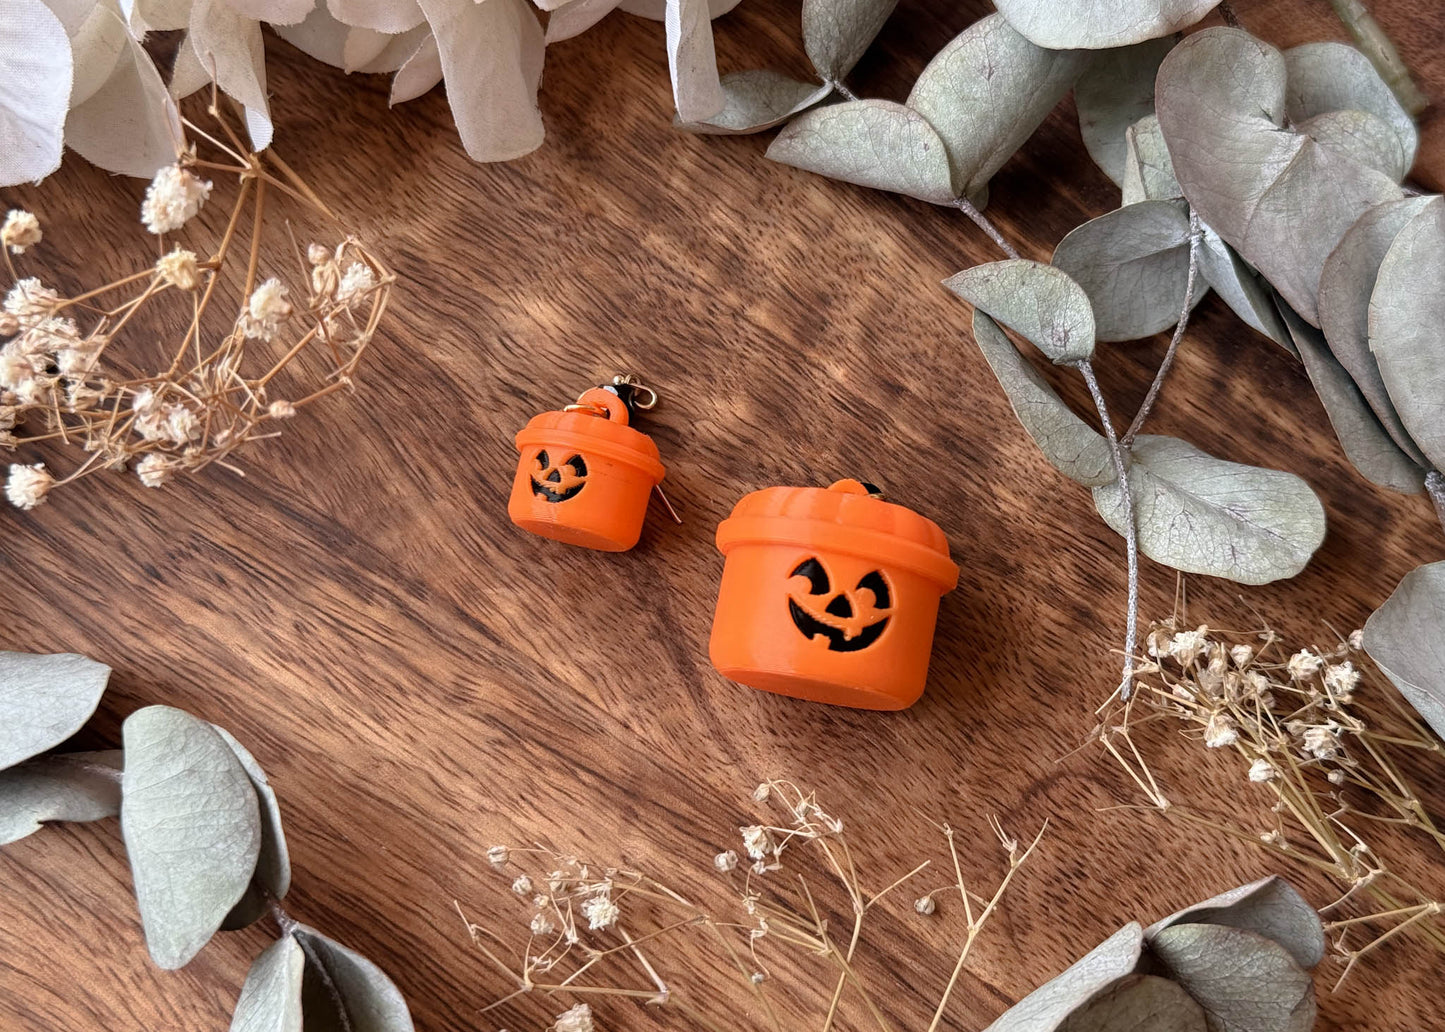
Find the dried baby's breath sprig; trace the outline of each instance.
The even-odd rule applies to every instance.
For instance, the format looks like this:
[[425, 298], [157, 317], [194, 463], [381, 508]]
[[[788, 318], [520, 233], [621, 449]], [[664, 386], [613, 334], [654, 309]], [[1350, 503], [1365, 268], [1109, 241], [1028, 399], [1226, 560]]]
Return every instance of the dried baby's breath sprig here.
[[[336, 246], [310, 245], [307, 261], [267, 250], [267, 215], [280, 194], [333, 224], [336, 219], [309, 187], [272, 153], [256, 154], [243, 145], [213, 96], [209, 112], [217, 124], [213, 134], [190, 122], [184, 124], [206, 145], [205, 155], [192, 145], [154, 176], [141, 207], [141, 221], [149, 232], [164, 237], [185, 227], [212, 195], [215, 180], [234, 179], [236, 196], [222, 237], [204, 256], [175, 245], [142, 270], [76, 296], [63, 296], [38, 277], [17, 275], [9, 253], [20, 254], [42, 237], [39, 222], [27, 212], [11, 211], [0, 231], [13, 281], [0, 310], [0, 405], [0, 449], [48, 442], [47, 463], [11, 463], [5, 497], [24, 510], [43, 503], [52, 491], [102, 470], [132, 468], [145, 487], [158, 487], [215, 463], [239, 472], [229, 460], [236, 448], [277, 435], [279, 422], [331, 394], [352, 388], [356, 372], [386, 307], [395, 277], [359, 239], [339, 231]], [[167, 306], [183, 314], [182, 330], [154, 356], [144, 355]], [[83, 455], [68, 472], [51, 471], [57, 446]], [[162, 363], [154, 371], [137, 375], [150, 362]]]
[[[1158, 813], [1252, 843], [1331, 877], [1343, 894], [1323, 911], [1344, 982], [1359, 961], [1399, 935], [1409, 935], [1445, 955], [1445, 883], [1423, 888], [1404, 876], [1403, 840], [1422, 846], [1436, 871], [1445, 855], [1445, 836], [1406, 774], [1408, 753], [1437, 763], [1445, 757], [1445, 747], [1418, 719], [1363, 649], [1359, 631], [1330, 647], [1288, 648], [1270, 627], [1238, 633], [1205, 626], [1183, 632], [1174, 617], [1150, 628], [1133, 698], [1121, 702], [1117, 693], [1101, 709], [1104, 717], [1092, 736], [1124, 770]], [[1146, 756], [1160, 763], [1167, 744], [1236, 754], [1241, 764], [1240, 798], [1182, 803], [1166, 795]], [[1256, 801], [1259, 823], [1239, 819]]]
[[[852, 1007], [879, 1029], [890, 1030], [879, 1001], [889, 986], [873, 985], [855, 957], [867, 917], [931, 865], [927, 860], [875, 891], [867, 888], [845, 836], [843, 821], [790, 781], [773, 779], [758, 786], [751, 799], [770, 812], [737, 830], [739, 849], [726, 849], [712, 857], [713, 872], [727, 878], [738, 909], [732, 917], [718, 916], [680, 891], [642, 871], [600, 864], [540, 846], [528, 848], [491, 847], [487, 855], [492, 864], [536, 867], [520, 876], [541, 887], [523, 919], [528, 931], [517, 963], [503, 960], [505, 937], [470, 922], [456, 904], [474, 946], [513, 982], [515, 990], [485, 1008], [488, 1012], [539, 994], [583, 997], [583, 1001], [554, 1019], [553, 1030], [592, 1029], [594, 1018], [586, 1000], [609, 997], [671, 1007], [697, 1027], [717, 1032], [754, 1026], [736, 1024], [731, 1014], [708, 1009], [700, 1000], [719, 987], [708, 982], [703, 946], [720, 948], [731, 976], [727, 981], [752, 997], [774, 1032], [787, 1028], [778, 996], [786, 990], [770, 974], [769, 956], [791, 952], [818, 958], [832, 974], [825, 985], [811, 987], [818, 1028], [844, 1027], [842, 1012]], [[947, 885], [930, 887], [910, 905], [919, 914], [935, 914], [939, 898], [957, 891], [964, 927], [956, 962], [927, 1029], [936, 1032], [974, 944], [1015, 876], [1041, 840], [1044, 829], [1024, 848], [990, 820], [1008, 865], [993, 893], [985, 898], [967, 889], [952, 828], [938, 824], [948, 846], [953, 876]], [[664, 975], [658, 948], [666, 942], [678, 945], [679, 984]], [[836, 909], [853, 917], [842, 941], [825, 915]], [[828, 895], [839, 895], [842, 906], [835, 907]]]

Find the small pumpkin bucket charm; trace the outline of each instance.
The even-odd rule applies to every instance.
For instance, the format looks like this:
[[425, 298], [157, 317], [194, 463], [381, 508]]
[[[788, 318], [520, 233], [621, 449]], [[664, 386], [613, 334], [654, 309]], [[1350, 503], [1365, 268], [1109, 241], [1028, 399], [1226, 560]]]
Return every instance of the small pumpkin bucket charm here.
[[717, 529], [717, 545], [726, 558], [710, 642], [711, 661], [725, 677], [756, 688], [806, 699], [866, 709], [897, 710], [911, 705], [924, 692], [940, 596], [956, 586], [959, 569], [950, 558], [946, 537], [935, 523], [907, 508], [881, 499], [876, 489], [855, 480], [842, 480], [825, 489], [774, 487], [747, 494]]
[[586, 390], [572, 406], [535, 416], [514, 438], [520, 457], [508, 506], [509, 516], [517, 526], [547, 538], [602, 551], [626, 551], [638, 542], [651, 493], [665, 476], [659, 452], [651, 438], [629, 425], [636, 412], [650, 410], [658, 401], [657, 391], [621, 374], [609, 385]]

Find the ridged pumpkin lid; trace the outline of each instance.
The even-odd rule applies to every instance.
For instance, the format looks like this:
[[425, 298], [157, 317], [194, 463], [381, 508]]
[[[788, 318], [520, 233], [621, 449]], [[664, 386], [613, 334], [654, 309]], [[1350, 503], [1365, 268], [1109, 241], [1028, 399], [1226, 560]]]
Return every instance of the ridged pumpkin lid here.
[[836, 482], [826, 489], [813, 487], [770, 487], [743, 496], [717, 530], [717, 545], [725, 555], [737, 545], [781, 543], [840, 552], [909, 569], [935, 582], [943, 593], [956, 587], [960, 569], [951, 559], [947, 537], [936, 523], [908, 508], [872, 496], [864, 483], [849, 479]]
[[631, 465], [646, 473], [657, 483], [663, 480], [665, 472], [657, 446], [649, 436], [619, 421], [580, 411], [551, 411], [534, 416], [516, 436], [515, 442], [519, 451], [531, 446], [572, 448], [585, 455], [590, 453]]

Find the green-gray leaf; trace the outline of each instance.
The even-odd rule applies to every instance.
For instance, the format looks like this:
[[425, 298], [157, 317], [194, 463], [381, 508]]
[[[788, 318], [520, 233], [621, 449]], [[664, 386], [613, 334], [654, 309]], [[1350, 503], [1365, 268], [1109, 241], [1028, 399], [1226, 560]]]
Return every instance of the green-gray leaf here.
[[[297, 926], [294, 935], [306, 951], [307, 960], [303, 999], [306, 1032], [348, 1027], [353, 1032], [413, 1032], [414, 1026], [402, 994], [381, 969], [364, 957], [307, 926]], [[345, 1025], [335, 1020], [335, 1002], [326, 986], [327, 979], [338, 995], [348, 1020]], [[326, 979], [319, 977], [318, 964]]]
[[1086, 48], [1099, 49], [1126, 46], [1165, 36], [1196, 23], [1218, 4], [1219, 0], [1110, 0], [1081, 3], [1060, 3], [1056, 0], [997, 0], [995, 5], [1017, 30], [1039, 46], [1054, 49]]
[[[37, 832], [45, 822], [82, 822], [118, 815], [120, 802], [118, 775], [124, 755], [119, 749], [37, 757], [0, 773], [0, 846]], [[118, 776], [111, 776], [96, 768], [108, 768]]]
[[943, 141], [924, 117], [903, 105], [881, 100], [859, 100], [811, 110], [790, 122], [776, 137], [765, 154], [768, 159], [862, 186], [892, 191], [937, 204], [951, 204], [956, 197]]
[[973, 315], [973, 333], [976, 342], [1007, 396], [1016, 416], [1051, 465], [1069, 478], [1085, 486], [1093, 487], [1113, 482], [1116, 477], [1107, 440], [1070, 409], [988, 315], [976, 308]]
[[[1056, 248], [1051, 263], [1064, 271], [1084, 290], [1091, 304], [1098, 341], [1138, 340], [1171, 327], [1178, 321], [1189, 276], [1190, 223], [1182, 202], [1160, 200], [1135, 203], [1086, 222], [1066, 235]], [[1196, 275], [1191, 305], [1197, 304], [1207, 290], [1207, 285]]]
[[1163, 60], [1156, 86], [1156, 109], [1179, 182], [1198, 215], [1260, 272], [1309, 323], [1317, 322], [1316, 292], [1324, 260], [1353, 222], [1371, 206], [1403, 196], [1393, 179], [1285, 127], [1286, 89], [1284, 60], [1280, 52], [1238, 29], [1214, 27], [1191, 35]]
[[0, 770], [9, 767], [61, 743], [77, 732], [94, 712], [105, 689], [110, 671], [109, 667], [77, 654], [39, 654], [0, 652]]
[[1058, 1032], [1208, 1032], [1204, 1010], [1179, 985], [1164, 978], [1151, 975], [1131, 975], [1122, 979], [1070, 1015], [1058, 1028]]
[[1180, 924], [1162, 930], [1150, 940], [1151, 949], [1172, 976], [1204, 1009], [1211, 1032], [1310, 1032], [1317, 1012], [1311, 978], [1282, 946], [1255, 933], [1238, 928], [1211, 924]]
[[262, 838], [257, 792], [240, 760], [212, 726], [178, 709], [154, 705], [132, 713], [123, 726], [125, 765], [122, 787], [121, 823], [148, 948], [157, 965], [170, 970], [183, 966], [205, 945], [245, 890], [256, 867]]
[[1295, 47], [1284, 52], [1287, 75], [1286, 113], [1291, 122], [1302, 123], [1324, 113], [1350, 110], [1368, 113], [1384, 121], [1399, 141], [1403, 166], [1400, 177], [1413, 165], [1418, 144], [1418, 131], [1412, 118], [1366, 56], [1354, 47], [1335, 42], [1318, 42]]
[[945, 46], [922, 71], [908, 98], [907, 105], [918, 112], [935, 128], [945, 145], [957, 190], [977, 203], [990, 178], [1028, 138], [1077, 79], [1088, 59], [1086, 54], [1041, 49], [1019, 35], [999, 14], [980, 19]]
[[839, 82], [850, 72], [872, 42], [896, 6], [897, 0], [803, 0], [801, 20], [805, 50], [815, 69], [828, 82]]
[[1361, 475], [1377, 485], [1408, 494], [1423, 491], [1425, 472], [1395, 442], [1372, 410], [1355, 382], [1330, 350], [1322, 334], [1286, 308], [1282, 313], [1291, 332], [1297, 350], [1347, 457]]
[[249, 970], [241, 990], [230, 1027], [230, 1032], [302, 1032], [302, 992], [305, 955], [299, 943], [292, 935], [284, 935], [257, 957]]
[[1207, 282], [1234, 312], [1249, 326], [1273, 340], [1285, 349], [1297, 355], [1292, 338], [1278, 313], [1275, 293], [1242, 258], [1208, 226], [1203, 224], [1199, 255], [1200, 271]]
[[1174, 174], [1172, 163], [1156, 116], [1151, 113], [1130, 126], [1125, 132], [1125, 158], [1122, 179], [1122, 204], [1127, 205], [1146, 200], [1167, 200], [1183, 197], [1182, 190]]
[[997, 1019], [985, 1032], [1053, 1032], [1074, 1012], [1123, 978], [1134, 973], [1140, 962], [1142, 943], [1142, 928], [1136, 923], [1130, 923], [1060, 974], [1026, 996]]
[[[1141, 551], [1154, 560], [1181, 571], [1221, 577], [1248, 584], [1263, 584], [1299, 573], [1325, 538], [1325, 513], [1319, 500], [1305, 482], [1293, 474], [1228, 462], [1172, 437], [1139, 435], [1130, 451], [1133, 462], [1129, 475]], [[1124, 534], [1122, 491], [1116, 483], [1093, 489], [1096, 508], [1112, 530]]]
[[1437, 198], [1406, 224], [1394, 238], [1381, 264], [1369, 305], [1368, 340], [1386, 388], [1408, 434], [1436, 470], [1445, 470], [1445, 255], [1445, 202]]
[[1408, 171], [1404, 152], [1393, 128], [1383, 120], [1367, 112], [1349, 110], [1325, 112], [1296, 124], [1294, 128], [1320, 144], [1357, 163], [1380, 172], [1396, 182], [1401, 181]]
[[1142, 118], [1153, 115], [1155, 80], [1160, 63], [1176, 41], [1172, 35], [1131, 46], [1097, 52], [1075, 85], [1075, 98], [1081, 132], [1085, 145], [1094, 161], [1117, 184], [1123, 186], [1126, 166], [1126, 131]]
[[1025, 259], [1010, 259], [971, 267], [944, 281], [944, 286], [1027, 339], [1056, 364], [1077, 364], [1093, 355], [1095, 334], [1094, 318], [1087, 294], [1069, 275], [1060, 269]]
[[1401, 199], [1371, 208], [1352, 226], [1326, 260], [1321, 276], [1319, 292], [1319, 320], [1329, 346], [1394, 441], [1420, 466], [1429, 462], [1408, 434], [1389, 395], [1368, 341], [1369, 302], [1377, 280], [1380, 266], [1398, 232], [1428, 205], [1441, 203], [1439, 197], [1424, 196]]
[[768, 69], [758, 69], [727, 74], [721, 80], [725, 102], [723, 110], [705, 122], [685, 123], [675, 118], [677, 128], [701, 134], [730, 135], [753, 133], [769, 129], [824, 100], [833, 91], [831, 86], [802, 82]]
[[288, 850], [283, 830], [278, 800], [264, 772], [252, 754], [224, 728], [212, 725], [241, 762], [257, 793], [261, 820], [261, 844], [257, 865], [250, 883], [241, 899], [227, 915], [221, 926], [226, 931], [248, 926], [266, 911], [268, 894], [278, 900], [283, 899], [289, 890], [291, 873]]
[[1326, 943], [1319, 914], [1288, 882], [1277, 876], [1269, 877], [1235, 888], [1170, 915], [1146, 929], [1146, 938], [1152, 939], [1165, 929], [1180, 924], [1214, 924], [1244, 929], [1276, 942], [1287, 950], [1298, 964], [1308, 970], [1323, 961]]
[[1419, 567], [1407, 574], [1384, 604], [1369, 617], [1364, 629], [1364, 648], [1436, 733], [1445, 739], [1445, 560]]

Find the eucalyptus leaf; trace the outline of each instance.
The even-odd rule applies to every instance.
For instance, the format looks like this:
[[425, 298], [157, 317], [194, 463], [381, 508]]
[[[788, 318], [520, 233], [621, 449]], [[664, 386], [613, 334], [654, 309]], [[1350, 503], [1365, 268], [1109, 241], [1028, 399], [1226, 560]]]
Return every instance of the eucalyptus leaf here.
[[807, 55], [820, 76], [830, 83], [842, 80], [853, 68], [877, 35], [896, 6], [898, 0], [803, 0], [801, 19], [803, 40]]
[[[1051, 264], [1067, 273], [1085, 292], [1092, 307], [1096, 338], [1101, 341], [1138, 340], [1177, 324], [1189, 278], [1191, 225], [1182, 202], [1159, 200], [1131, 204], [1084, 223], [1065, 236], [1054, 252]], [[1198, 303], [1208, 289], [1202, 278], [1196, 275], [1190, 307]]]
[[1021, 36], [998, 13], [980, 19], [945, 46], [922, 71], [906, 103], [922, 115], [935, 129], [946, 147], [956, 190], [977, 203], [990, 178], [1032, 134], [1072, 85], [1088, 62], [1088, 54], [1044, 50]]
[[1407, 494], [1419, 493], [1424, 487], [1425, 472], [1396, 444], [1369, 405], [1355, 382], [1330, 350], [1322, 334], [1287, 309], [1283, 314], [1310, 379], [1323, 404], [1342, 447], [1353, 466], [1372, 483]]
[[1183, 197], [1182, 190], [1174, 174], [1172, 163], [1156, 115], [1149, 114], [1130, 126], [1125, 133], [1125, 157], [1122, 178], [1122, 202], [1125, 206], [1147, 200], [1167, 200]]
[[1026, 996], [992, 1023], [985, 1032], [1054, 1032], [1079, 1008], [1135, 971], [1140, 963], [1143, 938], [1142, 928], [1136, 923], [1130, 923], [1060, 974]]
[[1299, 966], [1284, 947], [1256, 933], [1239, 928], [1212, 924], [1179, 924], [1161, 930], [1149, 940], [1151, 950], [1171, 975], [1204, 1009], [1211, 1032], [1309, 1032], [1314, 1023], [1316, 1007], [1311, 976]]
[[239, 996], [230, 1027], [230, 1032], [302, 1032], [302, 991], [305, 956], [300, 943], [291, 935], [284, 935], [256, 958], [249, 970]]
[[1323, 262], [1351, 224], [1371, 206], [1403, 196], [1394, 180], [1286, 126], [1286, 66], [1280, 52], [1237, 28], [1210, 28], [1189, 36], [1163, 60], [1156, 86], [1156, 110], [1182, 191], [1201, 218], [1261, 273], [1310, 324], [1317, 322], [1316, 295]]
[[1218, 4], [1219, 0], [1094, 0], [1084, 3], [1061, 3], [1056, 0], [996, 0], [995, 5], [1017, 30], [1039, 46], [1058, 50], [1075, 48], [1098, 49], [1126, 46], [1165, 36], [1196, 23]]
[[669, 66], [677, 115], [685, 121], [698, 122], [714, 117], [723, 109], [725, 101], [718, 73], [708, 0], [665, 0], [664, 20]]
[[126, 759], [122, 787], [121, 823], [148, 948], [157, 965], [169, 970], [183, 966], [205, 945], [245, 890], [256, 868], [262, 837], [257, 792], [240, 760], [213, 726], [178, 709], [152, 705], [132, 713], [122, 726]]
[[1435, 200], [1414, 217], [1396, 235], [1381, 263], [1368, 310], [1368, 340], [1384, 383], [1405, 428], [1434, 469], [1445, 470], [1445, 336], [1445, 201]]
[[1384, 604], [1369, 617], [1364, 627], [1364, 648], [1437, 735], [1445, 739], [1445, 561], [1420, 566], [1407, 574]]
[[1343, 156], [1382, 173], [1396, 182], [1402, 181], [1408, 170], [1405, 153], [1393, 128], [1383, 120], [1367, 112], [1349, 110], [1326, 112], [1296, 124], [1294, 128], [1323, 146], [1332, 149]]
[[0, 651], [0, 771], [59, 744], [78, 732], [94, 712], [107, 684], [110, 668], [78, 654], [35, 654]]
[[857, 185], [896, 192], [937, 204], [950, 204], [955, 198], [946, 150], [936, 131], [923, 116], [903, 105], [881, 100], [860, 100], [810, 110], [788, 124], [773, 141], [765, 154], [769, 159]]
[[1058, 1032], [1208, 1032], [1204, 1010], [1179, 985], [1165, 978], [1151, 975], [1131, 975], [1120, 980], [1069, 1016], [1058, 1028]]
[[[413, 1032], [414, 1026], [402, 994], [380, 968], [364, 957], [307, 926], [300, 925], [293, 934], [307, 954], [307, 982], [312, 983], [318, 965], [335, 991], [348, 1021], [340, 1026], [354, 1032]], [[319, 994], [309, 985], [304, 996], [306, 1030], [330, 1027], [323, 1016], [328, 1004], [334, 1006], [334, 1001], [318, 999]], [[320, 1020], [313, 1022], [313, 1011], [321, 1011]]]
[[1328, 112], [1353, 111], [1368, 113], [1387, 123], [1399, 142], [1403, 160], [1402, 177], [1414, 163], [1418, 142], [1418, 131], [1413, 119], [1401, 105], [1393, 90], [1385, 83], [1371, 61], [1355, 47], [1336, 42], [1316, 42], [1284, 50], [1287, 78], [1286, 114], [1291, 122], [1302, 123]]
[[1326, 943], [1319, 914], [1288, 882], [1277, 876], [1271, 876], [1230, 890], [1170, 915], [1145, 930], [1146, 939], [1151, 940], [1165, 929], [1182, 924], [1214, 924], [1243, 929], [1265, 937], [1285, 948], [1301, 967], [1311, 969], [1323, 961]]
[[1369, 209], [1350, 229], [1324, 263], [1319, 288], [1319, 322], [1329, 346], [1396, 444], [1400, 446], [1418, 465], [1428, 465], [1428, 461], [1407, 432], [1386, 387], [1368, 340], [1369, 301], [1378, 277], [1380, 265], [1399, 231], [1428, 205], [1445, 203], [1437, 196], [1419, 196], [1390, 202]]
[[731, 135], [758, 132], [771, 128], [826, 99], [832, 92], [832, 86], [803, 82], [769, 69], [758, 69], [727, 74], [721, 80], [726, 104], [718, 114], [704, 122], [686, 123], [676, 118], [675, 123], [679, 128], [702, 134]]
[[1070, 409], [988, 315], [976, 308], [973, 315], [973, 334], [976, 342], [1007, 396], [1017, 418], [1052, 466], [1069, 478], [1085, 486], [1094, 487], [1113, 482], [1117, 478], [1106, 439]]
[[1206, 281], [1235, 313], [1245, 323], [1297, 356], [1292, 337], [1279, 314], [1274, 290], [1228, 245], [1207, 224], [1203, 224], [1199, 254], [1200, 270]]
[[119, 749], [36, 757], [0, 773], [0, 846], [16, 841], [37, 831], [47, 822], [88, 822], [119, 814], [120, 799], [119, 774], [124, 755]]
[[[1131, 448], [1132, 465], [1129, 477], [1141, 551], [1150, 558], [1180, 571], [1227, 578], [1244, 584], [1261, 584], [1300, 573], [1325, 536], [1325, 514], [1319, 499], [1303, 480], [1290, 473], [1243, 465], [1216, 458], [1183, 441], [1169, 437], [1140, 434]], [[1093, 488], [1095, 506], [1104, 520], [1116, 533], [1124, 534], [1124, 511], [1121, 487], [1116, 483]]]
[[1078, 79], [1074, 91], [1081, 133], [1086, 147], [1094, 161], [1117, 184], [1123, 186], [1126, 166], [1126, 131], [1142, 118], [1153, 115], [1156, 76], [1160, 63], [1177, 41], [1171, 36], [1096, 53]]
[[261, 844], [257, 864], [250, 883], [241, 899], [222, 922], [221, 929], [232, 930], [247, 926], [265, 913], [268, 903], [267, 896], [282, 900], [289, 890], [291, 873], [288, 850], [283, 830], [278, 800], [264, 772], [251, 753], [225, 729], [212, 725], [240, 761], [257, 793], [261, 823]]
[[973, 266], [943, 281], [943, 285], [996, 320], [1028, 339], [1056, 364], [1077, 364], [1093, 355], [1095, 331], [1094, 317], [1089, 300], [1083, 289], [1063, 270], [1026, 259], [1011, 259]]

